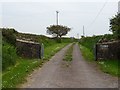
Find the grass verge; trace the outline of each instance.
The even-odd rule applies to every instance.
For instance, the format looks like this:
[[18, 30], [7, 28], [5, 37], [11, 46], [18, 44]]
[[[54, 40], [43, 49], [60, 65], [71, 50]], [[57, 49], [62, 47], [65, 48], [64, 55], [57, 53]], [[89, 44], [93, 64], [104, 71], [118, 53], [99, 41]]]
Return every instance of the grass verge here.
[[89, 61], [94, 61], [94, 56], [92, 52], [87, 48], [81, 45], [80, 44], [80, 49], [84, 58]]
[[[120, 61], [116, 60], [99, 60], [101, 61], [97, 61], [97, 63], [100, 67], [100, 69], [104, 72], [114, 76], [119, 76], [120, 78], [120, 74], [119, 70], [120, 66], [117, 64], [120, 63]], [[86, 59], [84, 60], [90, 61], [94, 61], [95, 60], [94, 57], [93, 53], [87, 48], [81, 45], [80, 44], [80, 49], [84, 58]]]
[[55, 44], [51, 46], [46, 47], [44, 51], [45, 55], [44, 53], [44, 58], [42, 59], [46, 60], [49, 60], [50, 57], [54, 55], [54, 54], [60, 50], [69, 43], [58, 43], [56, 44]]
[[20, 84], [26, 81], [26, 79], [25, 79], [35, 68], [40, 67], [47, 61], [57, 52], [66, 45], [69, 43], [57, 43], [59, 44], [55, 44], [51, 46], [45, 48], [45, 53], [44, 58], [43, 60], [37, 59], [28, 59], [18, 58], [17, 63], [15, 66], [12, 66], [8, 68], [8, 69], [3, 72], [2, 77], [2, 88], [15, 88]]
[[2, 88], [15, 88], [17, 84], [18, 86], [19, 83], [23, 83], [25, 80], [25, 78], [27, 75], [28, 74], [32, 71], [33, 71], [34, 68], [38, 66], [41, 62], [37, 61], [39, 60], [33, 60], [35, 61], [31, 60], [25, 59], [20, 58], [16, 65], [13, 67], [8, 68], [6, 72], [3, 72], [2, 79]]
[[99, 64], [102, 71], [106, 73], [111, 74], [111, 75], [120, 77], [120, 71], [119, 73], [120, 66], [117, 64], [120, 63], [120, 61], [116, 60], [101, 60], [103, 61], [99, 61], [98, 64]]

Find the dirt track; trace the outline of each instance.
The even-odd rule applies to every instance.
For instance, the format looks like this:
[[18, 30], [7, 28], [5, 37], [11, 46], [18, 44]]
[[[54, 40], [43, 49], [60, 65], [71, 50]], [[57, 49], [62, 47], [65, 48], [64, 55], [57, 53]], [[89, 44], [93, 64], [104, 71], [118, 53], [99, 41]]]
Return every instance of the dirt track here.
[[69, 66], [68, 67], [66, 62], [62, 60], [64, 56], [65, 52], [69, 47], [70, 45], [67, 46], [53, 56], [50, 61], [46, 63], [43, 67], [33, 72], [31, 76], [27, 78], [28, 82], [24, 84], [19, 88], [117, 88], [118, 86], [118, 79], [117, 77], [113, 77], [100, 71], [96, 66], [95, 64], [92, 64], [85, 61], [82, 56], [79, 48], [77, 44], [75, 44], [73, 50], [73, 59]]

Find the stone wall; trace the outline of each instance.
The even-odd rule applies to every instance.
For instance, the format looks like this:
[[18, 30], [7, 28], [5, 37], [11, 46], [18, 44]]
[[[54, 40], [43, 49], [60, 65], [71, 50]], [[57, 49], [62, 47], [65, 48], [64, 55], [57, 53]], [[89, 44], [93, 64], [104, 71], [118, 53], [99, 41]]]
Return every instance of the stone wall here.
[[41, 55], [40, 57], [41, 53], [41, 47], [39, 43], [32, 42], [30, 41], [21, 40], [17, 39], [16, 42], [17, 51], [18, 55], [19, 55], [26, 58], [41, 58]]
[[98, 43], [97, 42], [95, 52], [96, 60], [101, 59], [115, 59], [120, 60], [120, 41], [116, 41], [112, 42], [108, 42]]

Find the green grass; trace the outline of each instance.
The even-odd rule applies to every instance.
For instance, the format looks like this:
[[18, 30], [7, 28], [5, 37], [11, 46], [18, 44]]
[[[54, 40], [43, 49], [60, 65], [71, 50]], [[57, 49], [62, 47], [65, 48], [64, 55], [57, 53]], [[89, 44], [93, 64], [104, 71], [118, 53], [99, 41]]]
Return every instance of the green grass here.
[[[89, 37], [85, 37], [80, 40], [80, 48], [82, 52], [83, 57], [87, 60], [90, 61], [95, 61], [94, 54], [94, 45], [103, 37], [104, 37], [109, 40], [113, 38], [113, 36], [111, 35], [107, 35], [107, 34], [103, 36], [97, 36]], [[103, 72], [108, 73], [115, 76], [120, 76], [119, 71], [118, 73], [118, 69], [119, 67], [120, 68], [119, 66], [118, 68], [118, 62], [117, 60], [100, 60], [96, 62], [98, 63], [97, 64], [101, 67], [100, 68]]]
[[94, 45], [103, 37], [101, 36], [95, 36], [91, 37], [85, 37], [80, 39], [80, 43], [81, 45], [87, 47], [85, 48], [90, 48], [88, 49], [92, 52], [95, 52], [93, 51], [94, 49]]
[[2, 75], [2, 87], [5, 88], [15, 88], [20, 84], [26, 81], [26, 79], [25, 79], [35, 68], [40, 67], [47, 61], [57, 52], [66, 45], [69, 43], [58, 43], [56, 44], [55, 44], [45, 48], [45, 56], [43, 60], [37, 59], [30, 59], [32, 60], [28, 59], [18, 58], [17, 62], [15, 66], [10, 66], [12, 67], [6, 68], [8, 69], [4, 71]]
[[3, 42], [2, 45], [2, 53], [3, 51], [2, 56], [2, 69], [3, 71], [8, 68], [8, 67], [16, 64], [17, 57], [16, 50], [14, 46], [5, 42]]
[[89, 48], [90, 51], [94, 53], [94, 45], [102, 38], [106, 38], [107, 41], [108, 39], [108, 41], [115, 38], [112, 37], [114, 36], [110, 34], [106, 34], [104, 35], [99, 35], [95, 36], [95, 35], [91, 37], [84, 37], [80, 39], [80, 44], [88, 48]]
[[84, 58], [89, 61], [94, 61], [95, 60], [94, 57], [93, 53], [89, 50], [91, 49], [89, 49], [84, 46], [80, 45], [80, 49]]
[[99, 64], [102, 71], [106, 73], [110, 74], [114, 76], [119, 76], [120, 78], [120, 72], [118, 72], [118, 71], [120, 67], [118, 64], [119, 62], [120, 64], [120, 61], [116, 60], [101, 60], [103, 61], [99, 61], [98, 64]]
[[68, 49], [66, 52], [66, 53], [63, 59], [65, 61], [72, 61], [72, 57], [73, 47], [74, 44], [72, 44]]
[[[47, 37], [43, 35], [39, 35], [23, 33], [20, 33], [12, 29], [5, 29], [7, 31], [3, 34], [5, 34], [2, 39], [4, 46], [2, 49], [3, 49], [3, 56], [2, 61], [3, 59], [3, 70], [4, 68], [2, 75], [3, 80], [2, 87], [6, 88], [10, 88], [10, 87], [14, 88], [18, 85], [26, 80], [25, 78], [30, 74], [33, 70], [34, 69], [38, 67], [40, 67], [46, 62], [58, 51], [66, 45], [71, 42], [71, 39], [69, 38], [66, 39], [62, 38], [62, 43], [57, 43], [55, 39]], [[14, 44], [13, 45], [17, 42], [13, 43], [11, 43], [12, 40], [14, 41], [14, 38], [25, 39], [30, 39], [32, 41], [40, 43], [40, 44], [43, 43], [44, 45], [45, 50], [44, 51], [44, 58], [40, 60], [38, 59], [29, 59], [21, 58], [18, 56], [16, 54], [15, 46], [11, 46], [10, 44]], [[3, 30], [3, 29], [0, 29], [0, 31]], [[11, 40], [9, 40], [10, 38]], [[14, 37], [15, 36], [17, 37]]]
[[25, 81], [25, 77], [32, 71], [33, 71], [33, 69], [41, 64], [41, 61], [36, 60], [32, 60], [24, 59], [21, 58], [14, 67], [9, 67], [6, 72], [3, 72], [2, 79], [2, 87], [5, 88], [12, 88], [16, 87], [16, 85], [20, 84], [18, 83], [23, 83]]
[[[99, 60], [101, 61], [97, 61], [97, 63], [100, 67], [100, 69], [104, 72], [114, 76], [119, 76], [120, 78], [120, 71], [119, 70], [120, 66], [117, 64], [120, 63], [120, 61], [116, 60]], [[94, 56], [92, 52], [91, 53], [90, 49], [87, 48], [81, 45], [80, 44], [80, 49], [84, 58], [86, 59], [84, 60], [95, 62]]]
[[57, 52], [66, 45], [69, 43], [58, 43], [51, 46], [47, 47], [46, 48], [44, 51], [45, 54], [43, 59], [47, 60]]

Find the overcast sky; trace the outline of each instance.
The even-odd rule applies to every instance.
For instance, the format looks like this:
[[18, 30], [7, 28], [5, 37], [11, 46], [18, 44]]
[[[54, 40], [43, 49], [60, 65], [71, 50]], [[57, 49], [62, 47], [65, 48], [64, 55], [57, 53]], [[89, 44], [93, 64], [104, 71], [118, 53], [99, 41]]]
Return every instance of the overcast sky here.
[[47, 0], [43, 1], [45, 2], [32, 2], [32, 0], [30, 1], [27, 0], [23, 2], [14, 2], [15, 0], [10, 1], [12, 2], [7, 2], [6, 0], [3, 2], [2, 3], [2, 12], [1, 11], [2, 15], [2, 27], [10, 27], [14, 28], [18, 31], [20, 32], [27, 33], [42, 34], [46, 35], [46, 27], [51, 25], [56, 24], [56, 10], [60, 11], [59, 12], [59, 24], [61, 25], [65, 25], [73, 29], [68, 34], [69, 37], [73, 36], [77, 37], [77, 35], [78, 33], [80, 37], [82, 34], [83, 28], [83, 24], [85, 28], [85, 35], [89, 36], [94, 35], [98, 35], [111, 33], [109, 31], [109, 21], [111, 17], [118, 13], [118, 0], [101, 0], [101, 2], [96, 0], [87, 0], [84, 1], [80, 0], [72, 0], [66, 1], [62, 0], [56, 0], [58, 1], [51, 0], [51, 2]]

